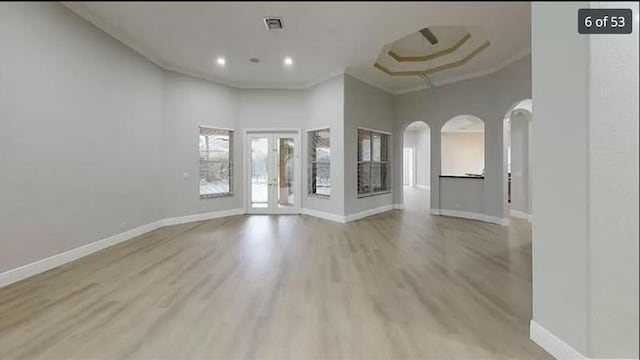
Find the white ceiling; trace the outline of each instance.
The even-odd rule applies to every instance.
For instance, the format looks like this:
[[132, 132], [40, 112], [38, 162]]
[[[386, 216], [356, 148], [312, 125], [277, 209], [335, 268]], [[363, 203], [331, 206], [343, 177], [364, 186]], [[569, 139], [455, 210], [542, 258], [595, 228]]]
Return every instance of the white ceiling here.
[[[417, 77], [392, 77], [372, 67], [383, 46], [427, 26], [448, 25], [483, 26], [492, 45], [463, 66], [436, 74], [431, 78], [436, 84], [454, 81], [493, 72], [530, 52], [530, 4], [510, 2], [286, 2], [62, 2], [70, 9], [164, 68], [242, 88], [305, 88], [345, 71], [355, 77], [392, 93], [399, 93], [421, 87], [424, 83]], [[268, 16], [282, 17], [285, 29], [267, 31], [262, 19]], [[294, 58], [294, 64], [290, 69], [281, 65], [285, 55]], [[217, 66], [215, 60], [217, 56], [224, 56], [228, 62], [225, 67]], [[262, 61], [255, 65], [248, 60], [255, 56]]]

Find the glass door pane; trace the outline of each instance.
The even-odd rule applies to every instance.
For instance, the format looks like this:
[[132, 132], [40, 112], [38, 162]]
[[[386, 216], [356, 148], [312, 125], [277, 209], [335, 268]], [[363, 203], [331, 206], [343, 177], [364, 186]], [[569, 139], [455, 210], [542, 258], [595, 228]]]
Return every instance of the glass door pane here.
[[287, 137], [280, 137], [276, 136], [277, 148], [276, 162], [277, 174], [277, 203], [278, 207], [290, 207], [294, 206], [295, 202], [294, 194], [295, 190], [294, 186], [295, 182], [294, 174], [295, 170], [295, 158], [294, 154], [295, 148], [295, 143], [293, 138]]
[[269, 137], [255, 137], [251, 137], [251, 172], [250, 177], [251, 189], [250, 200], [252, 208], [268, 208], [269, 202], [269, 165], [268, 167], [270, 153], [269, 148]]

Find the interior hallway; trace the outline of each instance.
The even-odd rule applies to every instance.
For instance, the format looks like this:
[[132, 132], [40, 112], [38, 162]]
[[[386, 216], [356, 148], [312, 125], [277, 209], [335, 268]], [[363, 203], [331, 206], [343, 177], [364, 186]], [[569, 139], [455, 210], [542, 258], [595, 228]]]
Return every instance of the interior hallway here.
[[428, 191], [407, 188], [405, 210], [396, 210], [344, 225], [306, 216], [238, 216], [163, 228], [0, 290], [0, 359], [25, 358], [68, 359], [156, 358], [161, 359], [296, 358], [445, 358], [468, 359], [528, 358], [545, 359], [549, 356], [528, 339], [531, 314], [531, 252], [529, 223], [514, 219], [510, 228], [481, 222], [428, 215]]

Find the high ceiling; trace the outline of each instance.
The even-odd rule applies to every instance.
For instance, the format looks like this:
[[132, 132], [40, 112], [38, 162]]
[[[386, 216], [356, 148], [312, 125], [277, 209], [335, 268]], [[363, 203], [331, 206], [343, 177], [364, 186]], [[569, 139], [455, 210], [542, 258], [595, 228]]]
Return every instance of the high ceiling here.
[[[431, 78], [436, 85], [490, 73], [526, 55], [530, 50], [530, 4], [509, 2], [478, 3], [446, 2], [171, 2], [63, 2], [67, 7], [159, 65], [167, 69], [241, 88], [305, 88], [345, 71], [353, 76], [391, 93], [401, 93], [424, 86], [424, 81], [417, 76], [391, 76], [375, 68], [374, 64], [385, 47], [426, 27], [451, 26], [462, 26], [468, 29], [480, 29], [491, 45], [463, 65], [433, 74]], [[267, 30], [262, 19], [266, 17], [280, 17], [284, 25], [282, 30]], [[285, 66], [282, 61], [287, 55], [293, 59], [293, 65]], [[227, 63], [223, 66], [216, 63], [217, 57], [224, 57]], [[397, 46], [405, 48], [411, 43], [410, 39]], [[250, 58], [259, 58], [259, 63], [250, 62]]]

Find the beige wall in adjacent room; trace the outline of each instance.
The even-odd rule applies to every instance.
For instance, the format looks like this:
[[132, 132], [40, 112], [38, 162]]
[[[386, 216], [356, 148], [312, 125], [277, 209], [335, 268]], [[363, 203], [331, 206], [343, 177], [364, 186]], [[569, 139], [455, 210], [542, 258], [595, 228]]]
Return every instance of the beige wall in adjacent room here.
[[484, 167], [484, 133], [476, 132], [470, 132], [466, 133], [462, 132], [448, 132], [442, 133], [442, 175], [464, 175], [465, 173], [482, 174]]

